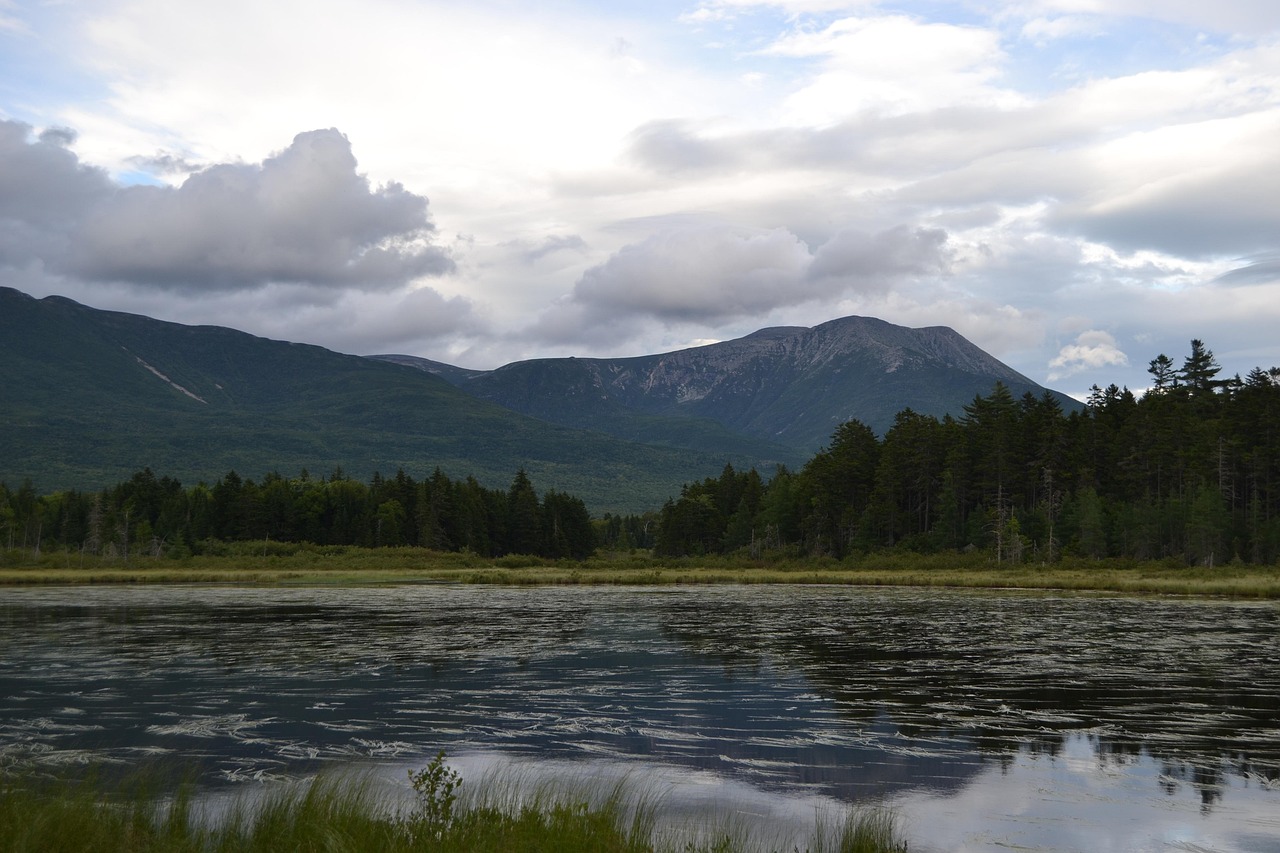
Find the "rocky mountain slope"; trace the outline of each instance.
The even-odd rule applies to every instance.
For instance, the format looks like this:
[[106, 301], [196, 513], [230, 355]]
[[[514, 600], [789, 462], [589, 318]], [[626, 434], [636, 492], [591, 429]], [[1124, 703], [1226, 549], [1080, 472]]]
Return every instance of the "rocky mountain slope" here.
[[[631, 419], [641, 415], [673, 432], [678, 421], [701, 422], [706, 436], [718, 430], [773, 443], [806, 455], [824, 444], [839, 424], [855, 417], [882, 434], [890, 427], [897, 412], [907, 407], [926, 415], [958, 414], [975, 396], [989, 394], [998, 380], [1018, 396], [1029, 391], [1038, 397], [1047, 390], [995, 359], [948, 327], [910, 329], [872, 318], [846, 317], [811, 328], [785, 327], [764, 329], [740, 339], [658, 355], [616, 359], [568, 358], [516, 362], [489, 372], [469, 371], [405, 356], [377, 356], [441, 375], [472, 395], [545, 420], [620, 434], [635, 427]], [[1051, 391], [1068, 410], [1080, 404], [1068, 397]]]

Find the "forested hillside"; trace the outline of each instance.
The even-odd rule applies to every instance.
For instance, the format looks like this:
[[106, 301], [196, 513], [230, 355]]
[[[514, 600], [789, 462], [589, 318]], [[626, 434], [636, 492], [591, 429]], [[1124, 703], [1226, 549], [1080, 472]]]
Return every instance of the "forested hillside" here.
[[546, 486], [579, 494], [597, 511], [639, 511], [662, 502], [687, 477], [715, 473], [727, 460], [746, 466], [778, 458], [705, 453], [618, 440], [602, 434], [550, 424], [477, 399], [422, 371], [300, 344], [264, 339], [226, 328], [185, 326], [137, 315], [97, 310], [59, 297], [37, 299], [0, 286], [0, 359], [6, 380], [0, 384], [0, 478], [15, 488], [29, 477], [39, 490], [106, 487], [145, 467], [186, 482], [213, 481], [231, 469], [256, 475], [266, 471], [343, 470], [364, 480], [378, 471], [430, 472], [438, 466], [452, 477], [474, 476], [487, 487], [502, 485], [520, 467]]
[[662, 509], [655, 550], [666, 555], [725, 553], [745, 548], [755, 553], [777, 548], [838, 558], [851, 552], [895, 548], [929, 551], [983, 547], [1000, 560], [1051, 560], [1065, 552], [1091, 557], [1174, 558], [1204, 565], [1235, 559], [1268, 564], [1280, 559], [1280, 369], [1255, 369], [1242, 379], [1220, 380], [1216, 357], [1199, 341], [1194, 341], [1180, 369], [1164, 354], [1151, 361], [1153, 387], [1139, 399], [1127, 389], [1094, 387], [1086, 410], [1065, 414], [1051, 395], [1014, 397], [1004, 386], [973, 400], [960, 418], [937, 418], [903, 410], [882, 440], [858, 421], [841, 425], [829, 444], [798, 472], [780, 471], [766, 484], [757, 473], [726, 469], [719, 478], [692, 483]]
[[1052, 395], [1014, 397], [1003, 384], [970, 402], [960, 418], [937, 418], [904, 409], [883, 439], [857, 420], [839, 426], [830, 443], [796, 472], [780, 467], [770, 478], [726, 466], [720, 476], [690, 483], [660, 509], [645, 515], [607, 515], [592, 525], [582, 499], [551, 490], [540, 499], [522, 470], [506, 492], [484, 488], [473, 478], [455, 482], [439, 471], [419, 482], [401, 472], [389, 480], [377, 475], [367, 485], [336, 473], [326, 478], [267, 476], [256, 482], [229, 472], [211, 485], [186, 486], [146, 470], [102, 492], [64, 491], [42, 496], [28, 483], [15, 490], [0, 485], [0, 534], [11, 549], [69, 549], [98, 554], [181, 553], [226, 540], [283, 540], [372, 546], [413, 545], [494, 556], [510, 553], [582, 558], [596, 548], [652, 548], [657, 556], [727, 554], [835, 557], [892, 549], [926, 552], [984, 549], [1000, 562], [1051, 561], [1062, 555], [1167, 559], [1207, 566], [1236, 559], [1266, 565], [1280, 560], [1280, 368], [1254, 369], [1246, 377], [1220, 381], [1215, 355], [1197, 340], [1180, 368], [1163, 354], [1150, 363], [1153, 387], [1140, 397], [1115, 386], [1094, 389], [1085, 409], [1065, 413]]

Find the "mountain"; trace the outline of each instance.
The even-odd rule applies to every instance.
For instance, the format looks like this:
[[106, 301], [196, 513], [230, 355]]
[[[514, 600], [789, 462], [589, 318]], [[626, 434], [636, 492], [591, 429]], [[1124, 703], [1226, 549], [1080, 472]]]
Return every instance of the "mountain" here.
[[486, 486], [503, 488], [522, 466], [537, 488], [568, 491], [583, 498], [595, 513], [656, 508], [690, 479], [718, 474], [725, 464], [772, 466], [775, 457], [708, 453], [642, 444], [532, 418], [466, 393], [424, 370], [329, 351], [320, 347], [268, 340], [225, 328], [184, 326], [136, 315], [97, 310], [57, 296], [37, 300], [11, 288], [0, 288], [0, 479], [14, 487], [27, 477], [41, 490], [95, 488], [116, 483], [146, 466], [187, 483], [215, 480], [230, 470], [254, 479], [272, 470], [291, 476], [305, 469], [324, 477], [336, 468], [361, 479], [402, 469], [419, 479], [439, 466], [453, 479], [474, 475]]
[[[977, 395], [988, 395], [999, 380], [1016, 396], [1046, 393], [1044, 388], [995, 359], [948, 327], [910, 329], [867, 317], [845, 317], [813, 327], [770, 327], [739, 339], [664, 354], [614, 359], [567, 358], [521, 361], [490, 371], [468, 371], [406, 356], [375, 356], [438, 374], [474, 396], [557, 424], [593, 429], [636, 440], [655, 436], [675, 446], [709, 447], [736, 435], [739, 447], [808, 456], [826, 443], [837, 426], [854, 417], [883, 435], [901, 409], [909, 407], [924, 415], [957, 415]], [[1050, 392], [1067, 411], [1081, 405], [1066, 395]], [[770, 443], [765, 446], [740, 444], [746, 438]]]
[[[427, 476], [438, 466], [454, 479], [473, 475], [488, 487], [503, 487], [523, 467], [538, 488], [568, 491], [583, 498], [594, 513], [655, 509], [689, 481], [719, 474], [725, 463], [771, 471], [778, 464], [801, 465], [845, 419], [858, 418], [882, 434], [904, 406], [926, 414], [960, 414], [964, 405], [1002, 381], [1017, 395], [1045, 391], [947, 328], [908, 329], [870, 318], [848, 317], [816, 326], [765, 329], [737, 340], [663, 354], [617, 359], [563, 358], [519, 362], [490, 371], [474, 371], [409, 356], [356, 357], [308, 345], [269, 340], [225, 328], [184, 326], [137, 315], [97, 310], [57, 296], [39, 299], [0, 286], [0, 480], [14, 486], [29, 477], [42, 491], [112, 485], [146, 466], [186, 482], [213, 481], [231, 470], [252, 478], [271, 471], [327, 475], [337, 467], [360, 479], [402, 468], [413, 477]], [[1065, 408], [1079, 404], [1057, 394]]]

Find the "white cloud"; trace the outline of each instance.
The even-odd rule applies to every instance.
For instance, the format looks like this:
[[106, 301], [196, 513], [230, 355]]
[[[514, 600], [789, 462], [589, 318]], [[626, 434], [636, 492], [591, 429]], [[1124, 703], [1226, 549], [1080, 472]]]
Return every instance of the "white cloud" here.
[[[252, 331], [364, 351], [395, 347], [480, 368], [543, 354], [636, 354], [781, 323], [812, 325], [845, 313], [875, 314], [908, 325], [949, 324], [1034, 378], [1137, 385], [1147, 358], [1200, 336], [1225, 360], [1236, 351], [1257, 363], [1280, 363], [1276, 269], [1280, 115], [1280, 6], [1270, 2], [1044, 0], [902, 6], [854, 0], [709, 0], [698, 5], [518, 7], [496, 1], [328, 0], [200, 4], [139, 0], [17, 6], [0, 1], [0, 14], [23, 20], [31, 35], [0, 32], [8, 74], [0, 111], [38, 129], [64, 127], [0, 166], [0, 282], [189, 322], [256, 323]], [[360, 158], [293, 162], [319, 199], [266, 205], [268, 167], [296, 133], [336, 127]], [[1106, 363], [1104, 343], [1073, 340], [1083, 330], [1112, 334], [1115, 350], [1152, 349], [1130, 364]], [[167, 287], [115, 286], [102, 278], [129, 278]]]
[[349, 141], [335, 129], [300, 133], [289, 147], [258, 164], [220, 164], [189, 175], [181, 186], [117, 186], [100, 171], [83, 166], [66, 147], [75, 137], [63, 131], [43, 132], [35, 142], [28, 139], [30, 128], [17, 122], [0, 122], [0, 215], [0, 266], [17, 267], [36, 261], [51, 272], [91, 281], [111, 281], [184, 290], [254, 289], [276, 282], [365, 290], [398, 288], [421, 276], [442, 274], [454, 266], [448, 256], [429, 241], [433, 227], [427, 215], [427, 200], [394, 183], [375, 188], [359, 172]]
[[737, 318], [763, 316], [780, 309], [851, 293], [882, 293], [908, 278], [940, 273], [946, 267], [945, 231], [900, 226], [875, 234], [850, 229], [838, 232], [814, 251], [787, 229], [749, 229], [737, 226], [710, 224], [665, 230], [641, 242], [625, 246], [605, 262], [586, 271], [575, 285], [571, 302], [595, 318], [645, 316], [669, 323], [721, 322]]
[[1079, 334], [1074, 343], [1063, 346], [1055, 357], [1049, 361], [1049, 379], [1056, 381], [1086, 370], [1112, 366], [1123, 366], [1128, 364], [1128, 356], [1120, 350], [1114, 337], [1107, 332], [1100, 330], [1087, 330]]
[[765, 51], [766, 55], [821, 59], [821, 71], [806, 85], [787, 99], [785, 113], [788, 123], [806, 126], [823, 126], [863, 112], [894, 115], [968, 104], [1015, 106], [1023, 99], [1011, 90], [996, 86], [1004, 56], [997, 32], [977, 27], [925, 22], [905, 16], [896, 16], [840, 19], [818, 32], [798, 30], [776, 41]]

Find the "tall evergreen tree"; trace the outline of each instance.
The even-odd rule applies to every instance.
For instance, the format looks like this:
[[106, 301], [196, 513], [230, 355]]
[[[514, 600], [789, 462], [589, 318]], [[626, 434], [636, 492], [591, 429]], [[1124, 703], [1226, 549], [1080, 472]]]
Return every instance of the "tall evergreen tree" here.
[[538, 497], [524, 470], [520, 469], [516, 475], [508, 491], [507, 551], [511, 553], [526, 554], [537, 554], [541, 552], [543, 541], [541, 515]]

